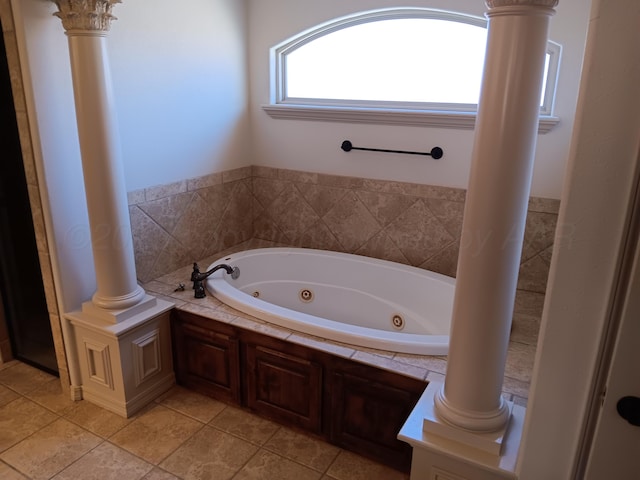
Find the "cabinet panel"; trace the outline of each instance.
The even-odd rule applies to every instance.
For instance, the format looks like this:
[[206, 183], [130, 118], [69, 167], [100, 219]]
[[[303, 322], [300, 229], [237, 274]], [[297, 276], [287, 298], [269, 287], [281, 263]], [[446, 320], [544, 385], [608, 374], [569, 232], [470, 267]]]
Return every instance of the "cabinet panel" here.
[[193, 388], [214, 397], [239, 403], [240, 399], [239, 344], [238, 339], [225, 334], [178, 321], [174, 323], [174, 351], [175, 369], [178, 381], [182, 385]]
[[247, 397], [247, 406], [255, 410], [305, 429], [319, 433], [321, 429], [321, 408], [322, 366], [306, 359], [282, 353], [265, 347], [253, 345], [247, 345], [246, 349], [247, 369], [246, 381]]
[[402, 470], [408, 470], [411, 459], [411, 448], [405, 443], [397, 440], [397, 434], [409, 415], [419, 396], [409, 391], [374, 381], [370, 378], [362, 377], [343, 372], [333, 372], [329, 390], [331, 399], [330, 440], [340, 446], [393, 466]]

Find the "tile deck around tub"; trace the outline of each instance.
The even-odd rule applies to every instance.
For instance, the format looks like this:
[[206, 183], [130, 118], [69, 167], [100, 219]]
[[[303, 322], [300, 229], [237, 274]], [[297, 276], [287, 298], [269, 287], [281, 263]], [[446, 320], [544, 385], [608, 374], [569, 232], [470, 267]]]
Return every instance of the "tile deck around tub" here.
[[[174, 303], [178, 309], [231, 324], [243, 328], [326, 352], [380, 368], [392, 371], [423, 380], [438, 378], [444, 374], [446, 369], [446, 356], [429, 356], [408, 354], [368, 348], [333, 341], [277, 326], [237, 310], [221, 302], [210, 294], [202, 299], [195, 299], [189, 280], [193, 266], [189, 265], [142, 285], [146, 291]], [[509, 346], [503, 388], [503, 397], [520, 405], [526, 406], [536, 348], [538, 319], [533, 315], [525, 315], [525, 319], [531, 327], [513, 334]], [[226, 254], [233, 253], [240, 250], [273, 246], [280, 246], [271, 242], [261, 241], [250, 241], [215, 256], [204, 259], [197, 264], [202, 265], [209, 265]], [[187, 286], [183, 291], [175, 291], [181, 282]]]

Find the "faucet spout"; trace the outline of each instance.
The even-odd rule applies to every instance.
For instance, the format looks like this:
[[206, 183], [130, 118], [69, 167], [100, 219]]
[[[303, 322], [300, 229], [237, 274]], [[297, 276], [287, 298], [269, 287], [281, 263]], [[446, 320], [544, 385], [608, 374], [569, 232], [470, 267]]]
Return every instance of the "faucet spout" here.
[[193, 282], [194, 296], [196, 298], [204, 298], [206, 295], [204, 284], [204, 280], [210, 276], [210, 275], [219, 270], [224, 269], [227, 274], [234, 280], [238, 278], [240, 273], [238, 267], [232, 267], [226, 264], [219, 264], [205, 272], [200, 272], [198, 265], [194, 261], [193, 266], [193, 270], [191, 276], [191, 281]]

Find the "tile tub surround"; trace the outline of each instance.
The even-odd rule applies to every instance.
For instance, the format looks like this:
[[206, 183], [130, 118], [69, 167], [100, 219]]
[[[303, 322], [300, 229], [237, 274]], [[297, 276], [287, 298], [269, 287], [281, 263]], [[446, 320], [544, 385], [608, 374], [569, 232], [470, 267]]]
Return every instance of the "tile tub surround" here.
[[250, 239], [253, 235], [252, 214], [251, 167], [229, 171], [132, 192], [128, 196], [137, 274], [140, 281], [145, 282], [174, 270], [199, 258], [205, 257]]
[[[130, 419], [125, 419], [85, 401], [72, 402], [62, 391], [58, 379], [19, 362], [13, 361], [0, 366], [0, 478], [8, 480], [32, 479], [161, 480], [188, 480], [209, 478], [243, 480], [408, 480], [408, 476], [298, 431], [283, 427], [238, 408], [176, 386]], [[25, 388], [32, 376], [34, 381], [30, 388]]]
[[[128, 193], [138, 277], [142, 283], [168, 273], [199, 258], [209, 256], [252, 238], [271, 241], [284, 245], [347, 252], [408, 264], [452, 276], [456, 274], [465, 197], [464, 189], [388, 181], [252, 166]], [[518, 291], [544, 295], [560, 201], [532, 197], [529, 205], [518, 286]]]

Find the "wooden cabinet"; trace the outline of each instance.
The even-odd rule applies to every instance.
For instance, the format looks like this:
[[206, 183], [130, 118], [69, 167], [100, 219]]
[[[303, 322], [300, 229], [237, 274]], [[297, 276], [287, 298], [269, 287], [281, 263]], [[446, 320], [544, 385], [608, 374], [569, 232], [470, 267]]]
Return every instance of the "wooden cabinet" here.
[[271, 337], [182, 311], [174, 310], [172, 314], [172, 328], [175, 369], [178, 383], [201, 393], [240, 405], [285, 425], [304, 429], [322, 437], [332, 443], [403, 471], [409, 471], [411, 459], [411, 447], [395, 437], [428, 383], [422, 381]]
[[420, 394], [392, 386], [379, 377], [378, 372], [364, 371], [357, 375], [337, 370], [332, 376], [330, 384], [331, 414], [329, 421], [329, 438], [332, 443], [344, 448], [371, 457], [403, 471], [411, 461], [411, 449], [406, 443], [399, 441], [396, 437], [418, 399]]
[[247, 345], [246, 350], [246, 357], [247, 373], [244, 377], [247, 391], [247, 406], [255, 411], [264, 413], [271, 417], [316, 433], [321, 433], [321, 419], [322, 365], [315, 362], [258, 345]]
[[241, 397], [240, 367], [239, 356], [239, 342], [232, 329], [225, 329], [223, 325], [217, 325], [216, 330], [212, 329], [197, 316], [182, 312], [179, 317], [172, 315], [172, 329], [174, 360], [174, 368], [179, 383], [202, 393], [239, 404]]

